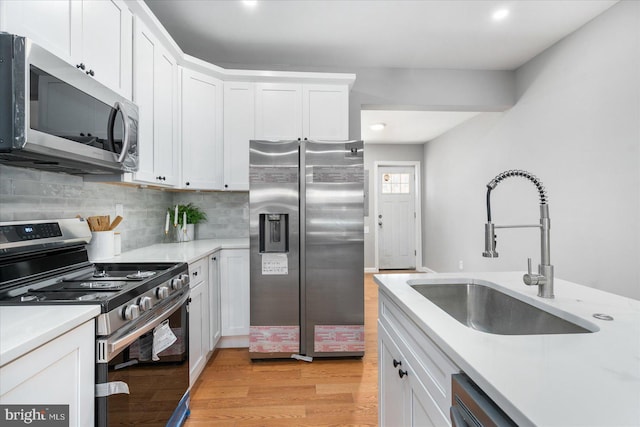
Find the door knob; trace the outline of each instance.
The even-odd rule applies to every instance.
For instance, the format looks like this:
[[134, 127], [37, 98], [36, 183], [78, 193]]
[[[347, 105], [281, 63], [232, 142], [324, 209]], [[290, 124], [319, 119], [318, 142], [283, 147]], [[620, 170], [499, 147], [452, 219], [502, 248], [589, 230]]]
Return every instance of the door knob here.
[[381, 228], [383, 224], [382, 221], [378, 221], [378, 224]]

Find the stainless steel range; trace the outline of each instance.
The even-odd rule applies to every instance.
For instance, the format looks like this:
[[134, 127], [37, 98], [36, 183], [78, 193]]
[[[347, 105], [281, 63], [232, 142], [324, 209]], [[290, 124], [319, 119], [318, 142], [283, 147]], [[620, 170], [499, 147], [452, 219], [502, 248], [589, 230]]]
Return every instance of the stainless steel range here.
[[96, 426], [141, 424], [150, 425], [180, 425], [188, 415], [189, 386], [188, 345], [188, 326], [189, 280], [188, 267], [186, 263], [89, 263], [86, 246], [92, 236], [87, 223], [82, 219], [0, 222], [0, 305], [41, 305], [100, 304], [101, 312], [96, 321]]

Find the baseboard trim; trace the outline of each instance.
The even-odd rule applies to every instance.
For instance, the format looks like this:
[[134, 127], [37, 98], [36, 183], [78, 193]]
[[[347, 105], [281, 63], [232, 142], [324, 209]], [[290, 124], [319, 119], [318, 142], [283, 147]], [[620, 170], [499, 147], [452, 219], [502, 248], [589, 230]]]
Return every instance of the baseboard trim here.
[[241, 336], [223, 336], [219, 341], [216, 348], [249, 348], [249, 335], [243, 335]]
[[380, 271], [376, 268], [374, 267], [372, 268], [365, 268], [364, 271], [366, 273], [377, 273]]

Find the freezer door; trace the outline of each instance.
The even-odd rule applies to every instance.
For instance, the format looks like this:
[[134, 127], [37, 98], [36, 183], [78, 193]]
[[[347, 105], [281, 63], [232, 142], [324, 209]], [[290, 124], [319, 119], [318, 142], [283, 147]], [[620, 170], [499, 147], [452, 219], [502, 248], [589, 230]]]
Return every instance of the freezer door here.
[[250, 141], [250, 197], [249, 201], [250, 217], [250, 354], [252, 358], [290, 357], [292, 353], [299, 353], [300, 332], [299, 317], [299, 196], [298, 141], [286, 142]]
[[360, 356], [364, 354], [364, 280], [363, 155], [363, 141], [333, 143], [304, 141], [301, 150], [301, 165], [305, 171], [305, 178], [301, 184], [301, 192], [307, 195], [301, 202], [302, 222], [301, 236], [302, 256], [301, 312], [304, 331], [301, 353], [315, 357], [332, 356]]

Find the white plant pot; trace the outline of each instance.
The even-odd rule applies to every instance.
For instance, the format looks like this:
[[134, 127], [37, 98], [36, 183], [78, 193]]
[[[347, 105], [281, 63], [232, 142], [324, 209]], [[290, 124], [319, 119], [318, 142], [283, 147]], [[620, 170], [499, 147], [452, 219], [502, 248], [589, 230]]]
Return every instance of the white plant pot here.
[[187, 224], [185, 229], [179, 225], [176, 229], [176, 242], [184, 242], [191, 241], [195, 240], [195, 224]]

